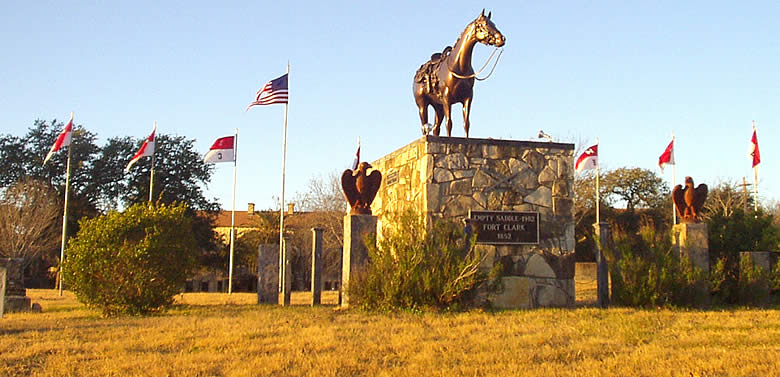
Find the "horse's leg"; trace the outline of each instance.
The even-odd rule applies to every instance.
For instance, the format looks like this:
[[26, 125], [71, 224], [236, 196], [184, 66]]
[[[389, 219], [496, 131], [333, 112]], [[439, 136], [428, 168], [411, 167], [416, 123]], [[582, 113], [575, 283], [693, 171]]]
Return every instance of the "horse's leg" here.
[[452, 124], [451, 111], [451, 105], [450, 103], [446, 103], [442, 105], [444, 112], [444, 114], [447, 120], [446, 126], [447, 130], [447, 137], [451, 137]]
[[439, 136], [441, 124], [443, 120], [444, 116], [444, 106], [440, 104], [433, 104], [433, 105], [435, 112], [435, 116], [434, 135]]
[[421, 122], [422, 128], [421, 126], [423, 136], [426, 135], [426, 126], [428, 119], [427, 109], [428, 105], [424, 103], [422, 103], [422, 104], [418, 102], [419, 115], [421, 120]]
[[464, 127], [465, 133], [465, 137], [468, 138], [469, 136], [470, 123], [469, 119], [472, 97], [469, 97], [464, 100], [463, 105]]

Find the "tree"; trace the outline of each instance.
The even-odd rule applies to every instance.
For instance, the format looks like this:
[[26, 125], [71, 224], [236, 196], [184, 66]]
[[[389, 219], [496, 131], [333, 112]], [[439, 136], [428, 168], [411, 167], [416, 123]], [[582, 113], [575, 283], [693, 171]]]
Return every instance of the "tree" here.
[[747, 193], [744, 188], [732, 181], [723, 181], [709, 189], [708, 195], [704, 205], [703, 218], [710, 219], [714, 216], [730, 217], [738, 210], [746, 211], [750, 208], [753, 208], [753, 197]]
[[635, 208], [656, 208], [663, 207], [667, 202], [671, 202], [670, 190], [663, 180], [650, 170], [638, 168], [619, 168], [606, 174], [603, 181], [604, 186], [608, 193], [616, 199], [625, 203], [627, 211], [633, 212]]
[[60, 240], [59, 230], [61, 210], [60, 203], [53, 189], [47, 184], [41, 181], [30, 178], [24, 178], [5, 190], [0, 197], [0, 257], [23, 258], [23, 266], [26, 268], [34, 258], [41, 256], [41, 254], [55, 249]]
[[186, 215], [186, 208], [184, 204], [169, 205], [161, 204], [150, 206], [144, 203], [131, 206], [123, 212], [112, 211], [105, 215], [82, 221], [80, 231], [70, 243], [67, 251], [69, 256], [64, 265], [65, 279], [80, 301], [98, 308], [107, 316], [122, 314], [145, 314], [165, 309], [173, 303], [173, 297], [179, 292], [195, 263], [196, 255], [193, 251], [195, 244], [191, 218]]
[[[671, 222], [671, 196], [668, 187], [660, 177], [650, 170], [625, 167], [610, 171], [602, 171], [600, 178], [600, 221], [610, 221], [618, 228], [634, 235], [638, 231], [641, 223], [652, 224], [656, 231], [662, 232]], [[595, 221], [595, 172], [589, 171], [584, 174], [576, 177], [574, 189], [575, 199], [575, 233], [577, 237], [576, 251], [578, 260], [592, 260], [594, 244], [592, 236], [593, 230], [592, 225]], [[625, 203], [625, 210], [615, 207]]]

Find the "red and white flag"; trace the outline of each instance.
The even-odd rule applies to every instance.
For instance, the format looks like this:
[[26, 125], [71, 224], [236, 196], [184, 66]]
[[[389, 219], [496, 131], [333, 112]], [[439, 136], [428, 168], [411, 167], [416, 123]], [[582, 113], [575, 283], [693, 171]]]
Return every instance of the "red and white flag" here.
[[575, 170], [579, 173], [585, 170], [591, 169], [595, 169], [598, 165], [598, 143], [586, 149], [579, 157], [576, 162], [575, 166]]
[[358, 137], [357, 149], [355, 157], [353, 161], [352, 168], [352, 170], [356, 170], [360, 161], [360, 149], [361, 147], [360, 142], [360, 138]]
[[752, 167], [756, 167], [761, 161], [759, 148], [757, 140], [757, 132], [754, 126], [752, 137], [751, 140], [750, 151], [750, 155], [752, 158]]
[[675, 165], [674, 154], [674, 150], [673, 146], [674, 142], [674, 138], [672, 140], [666, 148], [664, 152], [660, 156], [658, 161], [658, 165], [662, 173], [666, 165]]
[[71, 113], [71, 118], [57, 138], [55, 143], [47, 154], [44, 160], [43, 165], [45, 165], [55, 152], [59, 151], [62, 147], [69, 146], [71, 143], [73, 123], [73, 113]]
[[213, 144], [207, 153], [204, 158], [204, 163], [208, 163], [231, 162], [235, 161], [235, 153], [234, 136], [228, 136], [217, 139]]
[[128, 164], [124, 172], [127, 173], [134, 164], [143, 157], [153, 156], [155, 149], [155, 141], [156, 125], [156, 121], [152, 132], [143, 143], [140, 148]]

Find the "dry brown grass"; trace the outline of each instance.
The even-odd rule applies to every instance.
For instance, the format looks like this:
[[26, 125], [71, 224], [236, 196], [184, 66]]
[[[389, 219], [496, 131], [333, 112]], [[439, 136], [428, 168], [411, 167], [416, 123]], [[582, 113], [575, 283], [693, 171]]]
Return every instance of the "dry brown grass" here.
[[[578, 308], [569, 310], [552, 309], [490, 313], [478, 311], [452, 314], [368, 314], [356, 311], [335, 311], [330, 307], [254, 305], [254, 294], [183, 294], [174, 309], [157, 316], [106, 319], [79, 304], [69, 292], [61, 299], [55, 291], [29, 289], [28, 294], [45, 308], [43, 313], [7, 314], [0, 322], [0, 376], [421, 376], [501, 376], [516, 375], [559, 376], [777, 376], [780, 369], [780, 310], [688, 311]], [[294, 302], [307, 303], [306, 294], [294, 297]]]

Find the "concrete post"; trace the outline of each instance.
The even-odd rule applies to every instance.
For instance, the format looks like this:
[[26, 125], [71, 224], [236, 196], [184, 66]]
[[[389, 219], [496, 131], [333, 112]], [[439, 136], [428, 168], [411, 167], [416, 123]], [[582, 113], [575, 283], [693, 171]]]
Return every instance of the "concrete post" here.
[[291, 263], [287, 247], [287, 238], [283, 239], [283, 243], [280, 267], [280, 290], [278, 299], [279, 301], [279, 305], [286, 306], [290, 306], [290, 299], [292, 283]]
[[6, 269], [4, 266], [0, 266], [0, 318], [4, 317], [3, 316], [4, 310], [5, 297], [6, 285]]
[[610, 304], [609, 275], [609, 269], [605, 253], [614, 254], [614, 250], [611, 249], [611, 237], [608, 222], [600, 222], [593, 225], [597, 240], [595, 254], [596, 254], [597, 286], [597, 305], [602, 308], [607, 308]]
[[321, 304], [322, 276], [322, 260], [323, 238], [323, 234], [324, 228], [311, 228], [313, 237], [312, 248], [312, 257], [311, 280], [312, 299], [311, 304], [312, 306]]
[[258, 248], [258, 304], [263, 303], [278, 303], [279, 287], [279, 272], [278, 268], [279, 254], [279, 249], [278, 245], [272, 244], [261, 244]]
[[340, 305], [345, 308], [349, 306], [348, 287], [351, 276], [353, 276], [360, 270], [364, 268], [368, 261], [368, 251], [364, 241], [365, 237], [369, 234], [376, 235], [377, 217], [372, 215], [346, 215], [344, 219], [344, 239], [342, 259], [342, 275]]

